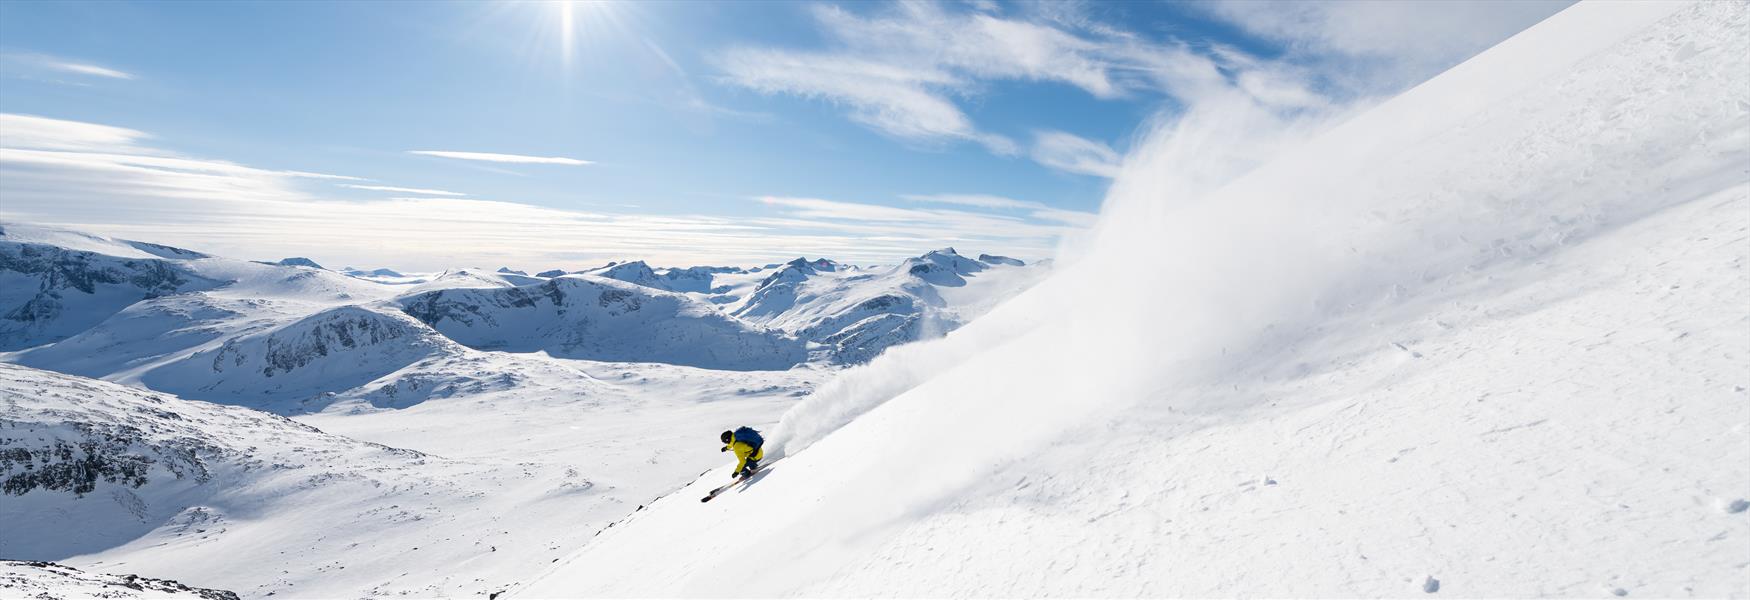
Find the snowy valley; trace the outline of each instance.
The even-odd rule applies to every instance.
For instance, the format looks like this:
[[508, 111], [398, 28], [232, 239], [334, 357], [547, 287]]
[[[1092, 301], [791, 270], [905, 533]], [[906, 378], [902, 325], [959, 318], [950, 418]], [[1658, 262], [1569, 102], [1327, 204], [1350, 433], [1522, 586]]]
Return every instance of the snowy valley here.
[[[52, 561], [96, 573], [143, 574], [260, 596], [482, 595], [498, 591], [592, 537], [605, 525], [692, 480], [720, 459], [710, 442], [727, 423], [767, 424], [851, 360], [953, 329], [1048, 272], [1016, 263], [956, 262], [913, 276], [914, 264], [846, 269], [769, 267], [664, 270], [705, 284], [688, 292], [627, 270], [529, 276], [461, 268], [430, 276], [328, 271], [307, 260], [251, 262], [25, 224], [6, 224], [0, 234], [0, 277], [6, 278], [4, 385], [0, 385], [0, 451], [7, 497], [0, 508], [9, 530], [0, 540], [0, 556]], [[749, 295], [783, 285], [791, 301], [758, 323], [733, 314]], [[832, 333], [888, 318], [911, 324], [855, 339]], [[211, 564], [254, 564], [216, 577]], [[391, 567], [404, 554], [421, 558], [418, 568]], [[920, 274], [955, 287], [945, 294]]]

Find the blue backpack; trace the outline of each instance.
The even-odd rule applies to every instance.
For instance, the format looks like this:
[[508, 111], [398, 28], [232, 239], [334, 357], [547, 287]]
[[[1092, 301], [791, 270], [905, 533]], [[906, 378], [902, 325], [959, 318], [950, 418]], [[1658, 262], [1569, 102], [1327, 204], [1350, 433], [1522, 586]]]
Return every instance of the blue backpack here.
[[737, 429], [733, 432], [733, 440], [742, 442], [757, 450], [763, 446], [763, 438], [759, 432], [749, 427], [744, 426]]

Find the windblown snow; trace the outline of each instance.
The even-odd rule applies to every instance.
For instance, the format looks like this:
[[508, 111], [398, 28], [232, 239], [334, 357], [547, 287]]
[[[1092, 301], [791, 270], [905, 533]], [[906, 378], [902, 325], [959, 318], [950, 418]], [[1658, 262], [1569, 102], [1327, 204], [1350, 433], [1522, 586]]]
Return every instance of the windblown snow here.
[[[945, 339], [896, 349], [831, 381], [787, 413], [774, 436], [784, 456], [750, 483], [704, 505], [694, 501], [724, 476], [721, 470], [635, 514], [512, 593], [521, 597], [661, 595], [840, 596], [1568, 596], [1718, 597], [1750, 595], [1750, 392], [1750, 220], [1750, 5], [1669, 3], [1582, 3], [1412, 90], [1335, 126], [1299, 128], [1232, 98], [1199, 106], [1155, 133], [1115, 183], [1092, 245], [1074, 266]], [[1140, 276], [1124, 259], [1139, 255], [1159, 261]]]

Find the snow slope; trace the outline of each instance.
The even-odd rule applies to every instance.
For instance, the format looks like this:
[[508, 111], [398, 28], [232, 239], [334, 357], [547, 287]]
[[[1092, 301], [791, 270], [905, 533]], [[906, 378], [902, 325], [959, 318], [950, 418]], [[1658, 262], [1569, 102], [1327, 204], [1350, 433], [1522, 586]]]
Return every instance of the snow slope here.
[[177, 582], [129, 575], [116, 575], [84, 572], [74, 568], [46, 562], [0, 560], [0, 588], [8, 597], [45, 599], [82, 598], [219, 600], [237, 600], [237, 595], [227, 591], [191, 587]]
[[[617, 386], [541, 372], [540, 385], [421, 404], [410, 409], [312, 417], [325, 428], [346, 429], [350, 438], [257, 411], [208, 403], [82, 378], [0, 363], [0, 524], [0, 555], [59, 562], [91, 573], [137, 573], [235, 591], [245, 597], [485, 596], [561, 556], [557, 549], [580, 545], [608, 523], [652, 498], [684, 484], [720, 457], [712, 441], [724, 423], [769, 423], [789, 402], [751, 389], [745, 398], [713, 398], [712, 371], [672, 376], [696, 395], [632, 397]], [[372, 437], [390, 438], [449, 454], [445, 456], [360, 441]]]
[[[1093, 245], [1075, 266], [947, 338], [894, 351], [829, 383], [789, 412], [775, 433], [780, 459], [749, 485], [705, 505], [696, 502], [722, 470], [630, 517], [513, 594], [522, 597], [619, 596], [1413, 596], [1750, 596], [1750, 377], [1750, 222], [1750, 4], [1581, 3], [1407, 93], [1306, 139], [1262, 139], [1254, 132], [1282, 130], [1280, 118], [1227, 101], [1198, 107], [1151, 137], [1115, 183]], [[1158, 259], [1160, 268], [1139, 274], [1121, 258]]]

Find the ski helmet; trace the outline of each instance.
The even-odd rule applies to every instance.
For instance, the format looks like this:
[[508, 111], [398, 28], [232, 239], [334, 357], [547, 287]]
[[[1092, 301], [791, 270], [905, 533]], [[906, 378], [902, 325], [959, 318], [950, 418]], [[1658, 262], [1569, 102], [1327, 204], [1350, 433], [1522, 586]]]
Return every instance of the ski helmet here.
[[732, 431], [723, 431], [720, 437], [721, 441], [726, 444], [730, 443], [733, 439], [733, 435], [734, 435]]

